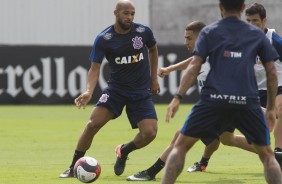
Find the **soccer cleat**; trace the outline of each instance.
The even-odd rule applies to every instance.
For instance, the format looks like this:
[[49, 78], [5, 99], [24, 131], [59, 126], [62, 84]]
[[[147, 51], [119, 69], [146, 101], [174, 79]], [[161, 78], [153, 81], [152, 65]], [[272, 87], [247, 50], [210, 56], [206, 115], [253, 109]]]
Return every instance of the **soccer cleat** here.
[[206, 166], [201, 163], [197, 162], [195, 163], [194, 164], [194, 165], [188, 168], [187, 171], [188, 172], [195, 172], [199, 171], [204, 172], [205, 171], [207, 166]]
[[74, 177], [74, 173], [73, 168], [68, 168], [65, 172], [59, 175], [59, 178], [70, 178]]
[[127, 181], [154, 181], [157, 179], [154, 177], [152, 177], [148, 175], [147, 170], [143, 171], [142, 171], [136, 174], [132, 175], [128, 177], [127, 176]]
[[126, 163], [126, 161], [128, 158], [127, 156], [125, 157], [122, 156], [121, 151], [121, 147], [124, 145], [119, 145], [115, 148], [116, 156], [116, 162], [114, 166], [114, 170], [115, 174], [119, 176], [120, 175], [124, 172], [125, 167]]
[[280, 166], [282, 172], [282, 152], [274, 152], [275, 156], [276, 159]]

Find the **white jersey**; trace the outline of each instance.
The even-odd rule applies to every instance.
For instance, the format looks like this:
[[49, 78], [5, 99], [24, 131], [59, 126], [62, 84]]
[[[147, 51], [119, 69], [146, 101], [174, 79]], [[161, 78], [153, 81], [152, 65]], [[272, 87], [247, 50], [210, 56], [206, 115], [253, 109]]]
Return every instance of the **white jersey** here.
[[207, 59], [205, 63], [202, 64], [201, 69], [197, 77], [198, 83], [198, 88], [200, 92], [202, 88], [203, 87], [208, 74], [210, 70], [210, 65], [208, 59]]
[[[257, 61], [257, 62], [254, 67], [255, 71], [255, 73], [257, 81], [259, 91], [260, 90], [267, 90], [266, 79], [266, 73], [261, 61], [260, 60], [258, 56]], [[280, 60], [276, 60], [275, 63], [276, 71], [277, 69], [278, 86], [282, 86], [282, 62]], [[267, 28], [267, 31], [266, 36], [270, 41], [271, 45], [272, 43], [272, 35], [274, 31], [275, 33], [275, 29], [271, 29]]]

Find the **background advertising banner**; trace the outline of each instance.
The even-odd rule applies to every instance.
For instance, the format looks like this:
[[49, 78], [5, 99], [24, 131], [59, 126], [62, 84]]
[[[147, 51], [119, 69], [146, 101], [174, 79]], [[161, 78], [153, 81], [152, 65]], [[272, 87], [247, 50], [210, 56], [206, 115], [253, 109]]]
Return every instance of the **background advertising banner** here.
[[[85, 91], [86, 87], [88, 70], [90, 66], [89, 56], [92, 48], [88, 46], [1, 46], [0, 53], [0, 104], [66, 104], [73, 103], [75, 97]], [[168, 76], [164, 78], [159, 78], [159, 83], [162, 91], [157, 95], [153, 95], [155, 103], [169, 103], [176, 92], [180, 82], [181, 71], [173, 72]], [[184, 45], [179, 46], [159, 46], [159, 67], [167, 66], [181, 61], [190, 56]], [[109, 71], [108, 65], [106, 60], [104, 60], [101, 67], [99, 81], [92, 98], [92, 103], [95, 103], [99, 98], [101, 94], [101, 90], [107, 86], [107, 82]], [[197, 86], [195, 84], [187, 93], [183, 101], [186, 103], [194, 103], [199, 97]]]

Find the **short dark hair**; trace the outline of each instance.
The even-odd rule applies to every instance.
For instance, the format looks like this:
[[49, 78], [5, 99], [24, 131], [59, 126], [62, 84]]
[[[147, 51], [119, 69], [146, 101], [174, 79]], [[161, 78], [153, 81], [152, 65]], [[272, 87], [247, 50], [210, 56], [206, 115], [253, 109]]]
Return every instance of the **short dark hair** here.
[[246, 16], [251, 15], [259, 14], [259, 15], [261, 19], [261, 20], [265, 18], [266, 18], [266, 11], [263, 5], [258, 3], [253, 3], [255, 4], [252, 4], [246, 9], [245, 14]]
[[228, 11], [240, 11], [245, 2], [245, 0], [219, 0], [220, 2], [220, 4], [222, 4], [225, 10]]
[[206, 25], [202, 22], [200, 21], [194, 21], [192, 22], [187, 25], [185, 30], [187, 31], [191, 31], [199, 33]]

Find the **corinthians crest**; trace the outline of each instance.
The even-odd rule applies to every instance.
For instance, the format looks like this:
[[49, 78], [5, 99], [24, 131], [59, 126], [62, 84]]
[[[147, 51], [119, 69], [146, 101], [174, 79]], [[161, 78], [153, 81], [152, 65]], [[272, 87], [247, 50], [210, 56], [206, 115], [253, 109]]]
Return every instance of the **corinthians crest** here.
[[133, 41], [133, 45], [134, 49], [139, 49], [143, 47], [142, 37], [135, 36], [132, 40]]

